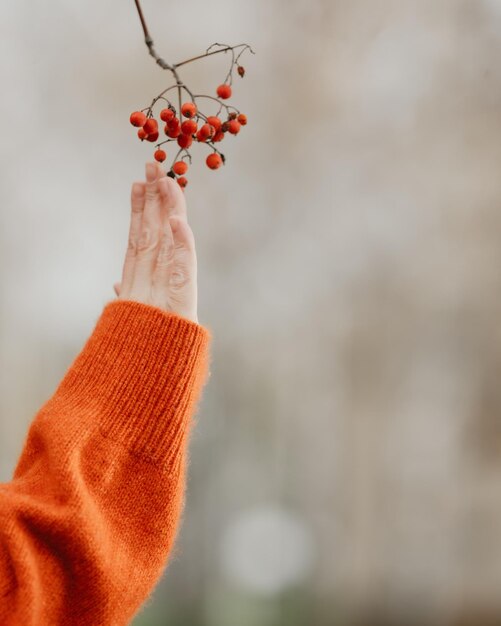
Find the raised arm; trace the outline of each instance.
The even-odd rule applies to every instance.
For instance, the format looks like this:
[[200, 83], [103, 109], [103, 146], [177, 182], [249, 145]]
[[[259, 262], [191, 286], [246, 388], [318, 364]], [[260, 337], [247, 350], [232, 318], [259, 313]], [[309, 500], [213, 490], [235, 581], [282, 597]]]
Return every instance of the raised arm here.
[[[145, 200], [141, 223], [132, 228], [119, 298], [107, 303], [85, 345], [72, 364], [52, 397], [43, 405], [32, 422], [11, 482], [0, 484], [0, 623], [4, 626], [127, 625], [151, 593], [168, 563], [183, 511], [189, 435], [209, 371], [211, 332], [191, 317], [197, 310], [179, 295], [181, 314], [174, 306], [137, 300], [137, 275], [151, 283], [156, 272], [163, 272], [167, 285], [166, 294], [171, 297], [169, 278], [180, 256], [189, 272], [190, 251], [186, 252], [187, 224], [164, 235], [170, 219], [161, 219], [161, 236], [156, 236], [152, 221], [146, 221], [146, 204], [157, 203], [158, 216], [176, 201], [175, 181], [160, 184], [154, 179]], [[148, 246], [133, 245], [145, 227], [151, 228]], [[164, 256], [169, 267], [161, 267], [161, 241], [170, 236], [170, 248]], [[178, 280], [184, 270], [178, 266], [176, 284], [193, 292], [192, 279]], [[151, 257], [149, 280], [144, 255]], [[144, 274], [135, 272], [141, 260]], [[152, 246], [151, 232], [159, 244]]]

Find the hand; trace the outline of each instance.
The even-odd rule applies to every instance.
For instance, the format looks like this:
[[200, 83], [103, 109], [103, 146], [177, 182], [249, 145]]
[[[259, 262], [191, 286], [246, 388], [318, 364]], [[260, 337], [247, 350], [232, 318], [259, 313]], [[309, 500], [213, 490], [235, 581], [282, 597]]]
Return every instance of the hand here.
[[146, 182], [134, 182], [131, 191], [131, 218], [128, 244], [124, 262], [121, 282], [113, 286], [118, 299], [138, 301], [156, 306], [175, 313], [197, 323], [197, 263], [194, 236], [187, 220], [187, 212], [184, 192], [173, 178], [168, 177], [157, 162], [148, 162], [146, 166]]

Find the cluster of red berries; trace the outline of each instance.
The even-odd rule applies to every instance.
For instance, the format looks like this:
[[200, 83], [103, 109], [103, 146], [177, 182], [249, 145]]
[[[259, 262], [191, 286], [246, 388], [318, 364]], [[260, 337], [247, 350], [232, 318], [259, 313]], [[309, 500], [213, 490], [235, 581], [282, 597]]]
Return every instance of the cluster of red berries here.
[[[216, 92], [219, 99], [208, 96], [197, 96], [211, 98], [220, 104], [220, 111], [225, 108], [227, 116], [227, 120], [221, 120], [220, 113], [206, 117], [192, 100], [182, 104], [179, 117], [173, 104], [165, 98], [169, 106], [160, 111], [159, 118], [165, 124], [163, 130], [168, 139], [157, 143], [154, 158], [159, 162], [165, 161], [168, 153], [160, 147], [165, 143], [176, 141], [179, 149], [168, 175], [176, 179], [179, 185], [184, 189], [188, 183], [184, 175], [188, 169], [188, 164], [183, 160], [177, 160], [183, 150], [191, 161], [191, 156], [188, 151], [194, 140], [209, 145], [214, 150], [206, 157], [206, 163], [209, 168], [214, 170], [219, 168], [225, 161], [225, 156], [213, 145], [224, 140], [226, 132], [236, 136], [240, 131], [241, 127], [247, 125], [247, 116], [235, 110], [230, 112], [230, 107], [220, 101], [230, 99], [233, 90], [230, 85], [225, 83], [218, 86]], [[130, 123], [134, 126], [139, 128], [137, 135], [141, 141], [147, 140], [153, 143], [157, 142], [160, 136], [159, 121], [153, 117], [152, 106], [140, 111], [134, 111], [130, 116]], [[242, 66], [238, 66], [237, 71], [242, 78], [245, 72]]]

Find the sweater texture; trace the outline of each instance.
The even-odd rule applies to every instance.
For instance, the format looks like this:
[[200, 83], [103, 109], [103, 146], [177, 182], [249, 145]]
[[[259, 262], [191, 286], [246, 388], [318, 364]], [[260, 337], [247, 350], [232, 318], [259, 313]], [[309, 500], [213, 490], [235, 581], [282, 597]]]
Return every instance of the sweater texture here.
[[63, 377], [57, 389], [32, 420], [11, 482], [0, 483], [0, 625], [5, 626], [121, 626], [129, 624], [153, 591], [170, 559], [184, 508], [189, 435], [204, 387], [210, 375], [210, 348], [212, 337], [211, 330], [175, 313], [132, 300], [115, 300], [107, 302], [88, 340]]

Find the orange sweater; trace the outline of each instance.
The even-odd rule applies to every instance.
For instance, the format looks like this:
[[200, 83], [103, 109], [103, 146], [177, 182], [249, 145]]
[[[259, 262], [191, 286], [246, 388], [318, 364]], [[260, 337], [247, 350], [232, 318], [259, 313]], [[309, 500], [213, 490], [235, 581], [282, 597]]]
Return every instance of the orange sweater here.
[[67, 371], [53, 396], [42, 406], [30, 426], [24, 446], [11, 482], [0, 484], [0, 626], [120, 626], [128, 624], [151, 593], [166, 567], [184, 507], [189, 434], [204, 386], [210, 374], [210, 349], [212, 334], [207, 328], [171, 312], [135, 301], [115, 300], [107, 302], [86, 344]]

